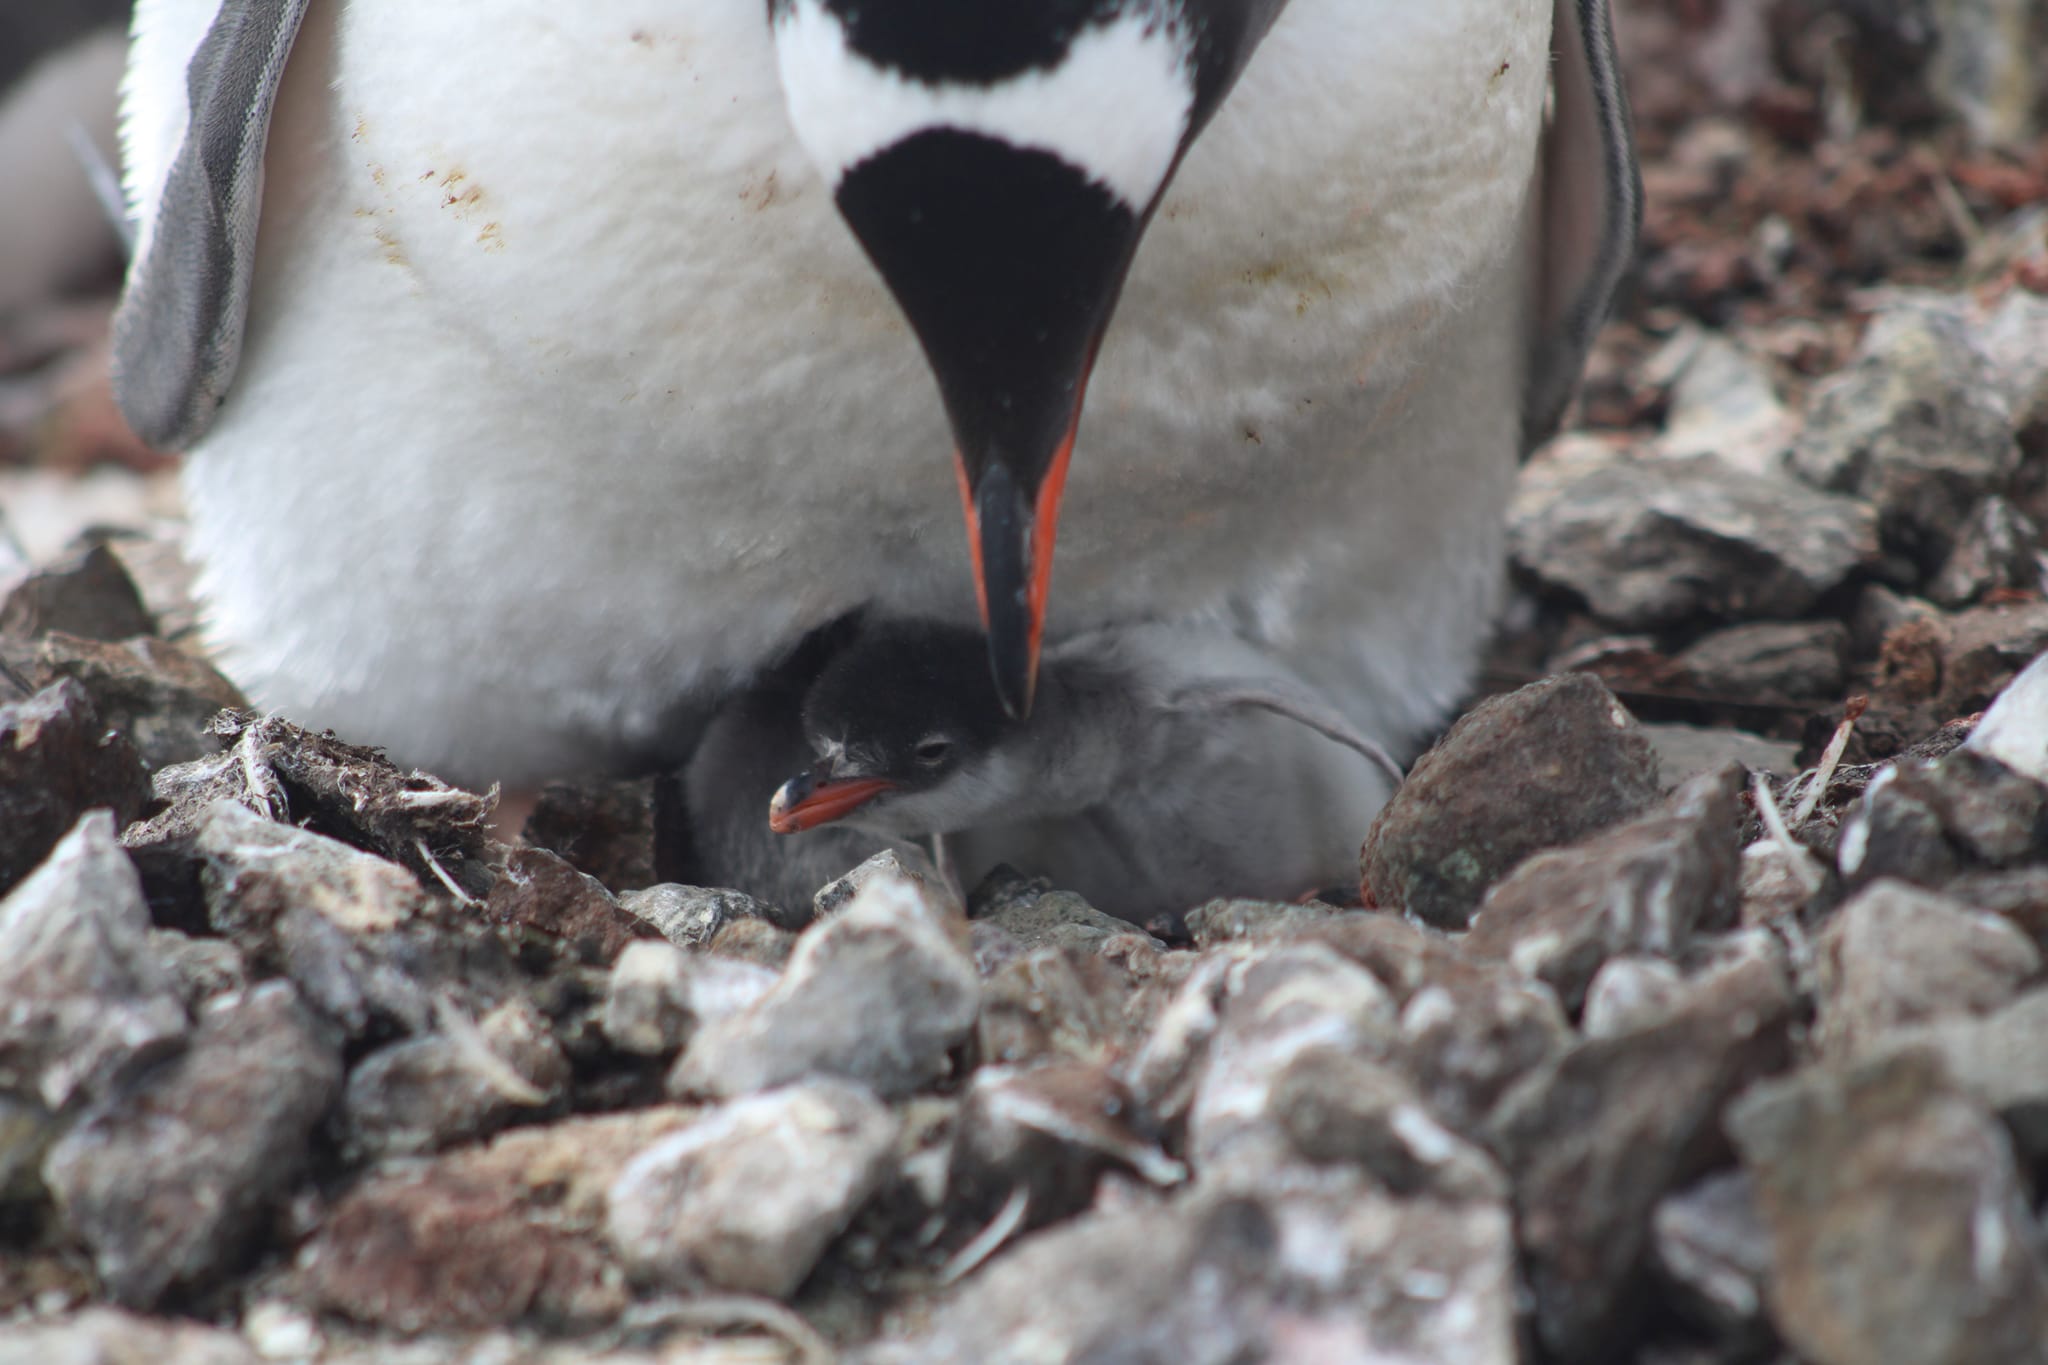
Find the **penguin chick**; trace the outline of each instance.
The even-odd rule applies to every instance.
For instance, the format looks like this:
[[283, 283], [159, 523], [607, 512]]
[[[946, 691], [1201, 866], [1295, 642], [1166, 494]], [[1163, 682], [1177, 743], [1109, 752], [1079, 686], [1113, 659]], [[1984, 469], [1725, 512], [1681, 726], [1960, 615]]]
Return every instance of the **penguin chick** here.
[[969, 629], [918, 621], [871, 629], [826, 666], [805, 697], [802, 720], [812, 764], [776, 791], [769, 811], [771, 829], [800, 838], [834, 823], [896, 839], [940, 836], [956, 874], [969, 887], [999, 862], [1047, 877], [1107, 911], [1138, 923], [1180, 913], [1214, 896], [1285, 898], [1355, 879], [1358, 848], [1373, 815], [1401, 778], [1398, 765], [1273, 659], [1226, 632], [1155, 624], [1100, 630], [1047, 650], [1030, 720], [1010, 719], [989, 677], [983, 636]]

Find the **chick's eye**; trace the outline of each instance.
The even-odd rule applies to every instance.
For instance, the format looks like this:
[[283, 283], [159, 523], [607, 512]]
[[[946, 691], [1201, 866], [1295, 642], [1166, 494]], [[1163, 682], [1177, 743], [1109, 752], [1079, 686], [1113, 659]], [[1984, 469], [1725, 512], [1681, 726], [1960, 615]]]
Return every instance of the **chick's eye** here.
[[930, 735], [921, 740], [914, 749], [914, 755], [919, 763], [930, 766], [934, 766], [945, 761], [949, 754], [952, 746], [951, 740], [942, 735]]

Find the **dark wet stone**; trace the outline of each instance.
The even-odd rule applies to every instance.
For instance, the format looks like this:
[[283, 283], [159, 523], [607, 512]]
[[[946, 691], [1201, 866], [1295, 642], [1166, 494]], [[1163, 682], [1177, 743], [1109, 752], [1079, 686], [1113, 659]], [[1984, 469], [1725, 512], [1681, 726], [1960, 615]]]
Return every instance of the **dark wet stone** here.
[[0, 638], [0, 660], [37, 687], [68, 678], [76, 681], [91, 697], [103, 721], [133, 744], [151, 771], [214, 754], [223, 747], [222, 737], [211, 728], [214, 717], [224, 708], [246, 706], [239, 692], [216, 670], [180, 646], [147, 635], [109, 642], [54, 632], [24, 644]]
[[149, 800], [148, 775], [128, 741], [111, 732], [84, 689], [74, 680], [62, 680], [19, 702], [0, 706], [0, 894], [16, 884], [42, 861], [88, 809], [107, 808], [119, 823], [134, 818]]
[[494, 884], [482, 912], [490, 923], [523, 927], [564, 940], [589, 962], [610, 965], [630, 942], [655, 936], [656, 929], [621, 908], [601, 883], [544, 849], [514, 849], [505, 861], [503, 876]]
[[115, 641], [156, 633], [156, 625], [119, 560], [104, 544], [93, 544], [44, 567], [15, 586], [0, 603], [0, 634], [28, 637], [55, 630], [92, 640]]

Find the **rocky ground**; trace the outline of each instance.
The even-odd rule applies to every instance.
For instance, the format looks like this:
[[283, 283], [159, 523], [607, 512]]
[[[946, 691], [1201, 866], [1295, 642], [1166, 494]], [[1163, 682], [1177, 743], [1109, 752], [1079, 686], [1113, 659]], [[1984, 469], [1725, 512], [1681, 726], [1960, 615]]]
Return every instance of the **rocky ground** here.
[[661, 782], [552, 789], [513, 845], [493, 836], [488, 799], [385, 764], [371, 735], [323, 736], [250, 714], [198, 645], [161, 463], [110, 422], [94, 349], [104, 306], [74, 303], [16, 314], [0, 332], [0, 862], [0, 1363], [915, 1361], [1343, 1361], [1669, 1365], [1979, 1365], [2048, 1359], [2048, 1049], [2048, 661], [2043, 527], [2048, 521], [2048, 161], [2026, 5], [1820, 6], [1797, 0], [1640, 0], [1623, 14], [1651, 199], [1637, 290], [1597, 354], [1577, 428], [1529, 465], [1513, 517], [1517, 598], [1474, 709], [1420, 762], [1362, 850], [1360, 908], [1216, 902], [1163, 942], [1043, 884], [1000, 874], [965, 903], [886, 855], [797, 907], [668, 882]]

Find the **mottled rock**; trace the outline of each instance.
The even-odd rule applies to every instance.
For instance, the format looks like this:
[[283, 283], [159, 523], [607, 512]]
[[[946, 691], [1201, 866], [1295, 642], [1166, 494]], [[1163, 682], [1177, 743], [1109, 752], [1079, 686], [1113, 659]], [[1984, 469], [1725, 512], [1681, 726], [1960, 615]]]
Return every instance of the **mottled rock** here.
[[1570, 847], [1536, 854], [1487, 891], [1463, 946], [1469, 955], [1503, 961], [1551, 986], [1569, 1012], [1577, 1013], [1593, 976], [1609, 957], [1633, 953], [1677, 957], [1697, 933], [1726, 929], [1735, 919], [1739, 894], [1742, 769], [1731, 767], [1687, 782], [1655, 813], [1613, 828]]
[[0, 706], [0, 894], [34, 870], [88, 809], [104, 807], [123, 823], [141, 811], [149, 796], [148, 777], [134, 749], [119, 735], [111, 732], [83, 688], [73, 680], [62, 680], [21, 701]]
[[106, 1291], [124, 1305], [150, 1307], [175, 1287], [200, 1288], [250, 1255], [263, 1221], [307, 1167], [308, 1139], [339, 1093], [342, 1071], [339, 1052], [288, 984], [273, 981], [240, 996], [218, 999], [199, 1020], [188, 1049], [103, 1105], [55, 1146], [45, 1164], [45, 1177], [66, 1227], [88, 1247]]
[[44, 566], [14, 587], [0, 603], [0, 633], [26, 637], [54, 630], [93, 640], [112, 641], [156, 633], [156, 626], [120, 561], [104, 544], [93, 544]]
[[1175, 1186], [1187, 1178], [1187, 1169], [1164, 1152], [1147, 1115], [1118, 1080], [1100, 1066], [1067, 1060], [1025, 1069], [989, 1065], [977, 1069], [960, 1105], [947, 1180], [948, 1210], [954, 1217], [969, 1216], [977, 1228], [1013, 1196], [1025, 1197], [1024, 1226], [1040, 1226], [1088, 1207], [1102, 1174], [1119, 1169], [1158, 1187]]
[[1012, 959], [986, 976], [976, 1034], [981, 1061], [1013, 1066], [1056, 1058], [1105, 1063], [1127, 1040], [1117, 1006], [1130, 986], [1116, 968], [1098, 955], [1057, 948], [1043, 948]]
[[1278, 1126], [1300, 1157], [1315, 1163], [1356, 1165], [1393, 1194], [1454, 1200], [1500, 1201], [1508, 1197], [1506, 1178], [1488, 1153], [1440, 1124], [1411, 1082], [1393, 1067], [1343, 1048], [1310, 1047], [1285, 1060], [1272, 1086], [1270, 1106]]
[[1700, 1171], [1722, 1141], [1717, 1118], [1727, 1100], [1750, 1082], [1784, 1065], [1795, 1001], [1788, 970], [1767, 938], [1751, 938], [1748, 951], [1730, 956], [1689, 982], [1687, 996], [1669, 1013], [1633, 1031], [1584, 1040], [1526, 1079], [1500, 1105], [1490, 1126], [1490, 1143], [1513, 1182], [1523, 1262], [1533, 1297], [1535, 1329], [1548, 1350], [1563, 1360], [1595, 1359], [1624, 1342], [1646, 1300], [1640, 1291], [1654, 1208], [1674, 1187]]
[[963, 1286], [908, 1338], [885, 1342], [870, 1355], [878, 1365], [1017, 1359], [1028, 1342], [1031, 1359], [1108, 1361], [1363, 1360], [1457, 1361], [1462, 1365], [1511, 1365], [1515, 1360], [1513, 1248], [1509, 1215], [1497, 1205], [1395, 1200], [1351, 1184], [1271, 1199], [1212, 1198], [1075, 1220], [1029, 1238]]
[[1968, 867], [2009, 867], [2048, 853], [2048, 788], [1976, 750], [1964, 748], [1936, 760], [1905, 759], [1876, 775], [1843, 819], [1837, 847], [1837, 862], [1847, 886], [1863, 886], [1884, 877], [1937, 888]]
[[112, 1308], [94, 1306], [62, 1320], [13, 1324], [0, 1333], [0, 1365], [259, 1365], [260, 1357], [239, 1334], [187, 1320], [147, 1318]]
[[1658, 626], [1702, 614], [1738, 619], [1799, 617], [1878, 553], [1874, 519], [1863, 504], [1769, 475], [1746, 472], [1712, 454], [1649, 461], [1617, 454], [1550, 467], [1542, 458], [1528, 465], [1510, 512], [1510, 544], [1517, 565], [1541, 580], [1583, 598], [1600, 618], [1625, 629]]
[[1187, 928], [1199, 950], [1229, 941], [1265, 941], [1294, 938], [1335, 917], [1339, 913], [1332, 907], [1319, 903], [1299, 904], [1237, 899], [1217, 899], [1198, 907], [1187, 914]]
[[2043, 531], [2028, 516], [2002, 497], [1987, 497], [1960, 528], [1950, 553], [1926, 585], [1927, 599], [1948, 608], [1964, 608], [2000, 591], [2039, 591], [2044, 580]]
[[1004, 866], [991, 872], [969, 898], [968, 913], [973, 920], [992, 924], [1011, 934], [1028, 949], [1055, 947], [1093, 953], [1110, 939], [1133, 932], [1130, 924], [1096, 909], [1074, 893], [1054, 890], [1047, 880], [1025, 877]]
[[781, 911], [740, 891], [694, 887], [675, 883], [661, 883], [626, 893], [618, 899], [620, 909], [653, 927], [661, 936], [681, 949], [708, 946], [727, 925], [749, 919], [775, 924], [781, 917]]
[[571, 945], [587, 961], [609, 966], [631, 941], [654, 936], [654, 929], [623, 909], [598, 880], [580, 872], [556, 855], [540, 849], [514, 849], [506, 859], [503, 876], [494, 884], [482, 912], [492, 924], [515, 925], [557, 937]]
[[655, 870], [656, 836], [655, 779], [545, 785], [520, 834], [528, 845], [556, 853], [577, 870], [591, 876], [616, 895], [652, 887], [661, 881]]
[[1674, 963], [1664, 958], [1622, 956], [1609, 959], [1596, 974], [1587, 990], [1580, 1026], [1586, 1038], [1618, 1037], [1648, 1026], [1674, 1011], [1686, 999], [1687, 989], [1683, 973]]
[[47, 861], [0, 902], [0, 1089], [31, 1093], [52, 1109], [63, 1109], [75, 1096], [99, 1094], [126, 1068], [176, 1047], [189, 1026], [176, 981], [152, 952], [149, 917], [138, 878], [116, 840], [110, 813], [88, 813], [51, 853]]
[[2005, 1003], [2042, 970], [2041, 954], [2026, 936], [2004, 918], [1970, 909], [1943, 896], [1888, 879], [1868, 886], [1842, 906], [1818, 938], [1819, 1036], [1824, 1051], [1843, 1056], [1868, 1048], [1895, 1027], [1949, 1014], [1982, 1014]]
[[780, 971], [788, 964], [796, 948], [798, 936], [790, 931], [778, 928], [764, 919], [734, 919], [715, 932], [708, 946], [711, 953]]
[[602, 1027], [607, 1038], [622, 1051], [645, 1056], [669, 1056], [682, 1047], [700, 1022], [727, 1018], [753, 1007], [773, 989], [779, 973], [754, 963], [710, 953], [686, 953], [666, 943], [638, 942], [628, 945], [612, 969], [603, 1006]]
[[1416, 762], [1407, 780], [1374, 820], [1360, 859], [1367, 898], [1382, 908], [1401, 909], [1441, 928], [1463, 928], [1486, 889], [1533, 853], [1568, 843], [1654, 808], [1660, 793], [1656, 760], [1635, 721], [1598, 679], [1578, 674], [1554, 677], [1479, 704]]
[[1876, 1051], [1887, 1054], [1915, 1049], [1938, 1054], [1957, 1086], [2003, 1118], [2024, 1160], [2031, 1163], [2048, 1156], [2048, 1050], [2040, 1046], [2048, 1028], [2048, 991], [2037, 988], [1982, 1016], [1950, 1015], [1919, 1024], [1896, 1028], [1882, 1038]]
[[1797, 745], [1769, 739], [1740, 730], [1713, 728], [1668, 722], [1642, 726], [1656, 756], [1666, 787], [1673, 787], [1700, 774], [1719, 770], [1734, 761], [1752, 772], [1788, 775], [1798, 771]]
[[1789, 470], [1813, 487], [1851, 496], [1876, 506], [1884, 546], [1931, 574], [1948, 557], [1967, 517], [1985, 495], [2002, 490], [2020, 465], [2012, 414], [1992, 365], [1960, 319], [1932, 310], [1907, 306], [1881, 314], [1870, 324], [1853, 365], [1817, 389], [1808, 408], [1807, 422], [1788, 460]]
[[245, 990], [251, 982], [247, 957], [238, 946], [224, 939], [194, 937], [175, 930], [154, 928], [149, 933], [151, 954], [170, 974], [189, 1013], [196, 1013], [213, 997]]
[[1334, 1051], [1375, 1060], [1394, 1051], [1398, 1015], [1392, 997], [1373, 974], [1322, 945], [1302, 942], [1257, 951], [1228, 982], [1217, 1028], [1209, 1041], [1187, 1115], [1187, 1153], [1190, 1164], [1205, 1181], [1223, 1180], [1255, 1184], [1288, 1147], [1277, 1087], [1291, 1063], [1309, 1051]]
[[1753, 1344], [1766, 1336], [1765, 1287], [1773, 1265], [1770, 1236], [1757, 1207], [1755, 1185], [1747, 1173], [1738, 1170], [1718, 1174], [1662, 1200], [1654, 1215], [1654, 1248], [1658, 1269], [1674, 1291], [1681, 1313], [1725, 1341]]
[[1812, 622], [1757, 622], [1729, 627], [1704, 636], [1675, 657], [1674, 664], [1689, 686], [1708, 695], [1743, 701], [1836, 698], [1845, 683], [1849, 630], [1837, 621]]
[[441, 1031], [393, 1043], [366, 1056], [350, 1073], [343, 1100], [342, 1127], [346, 1151], [356, 1158], [429, 1153], [492, 1133], [522, 1117], [561, 1102], [570, 1081], [570, 1067], [545, 1018], [525, 1001], [512, 1001], [471, 1023], [450, 1006], [441, 1010]]
[[611, 1241], [635, 1279], [683, 1287], [705, 1284], [778, 1298], [792, 1294], [885, 1176], [897, 1125], [887, 1108], [861, 1087], [838, 1079], [823, 1078], [730, 1102], [644, 1150], [625, 1167], [610, 1190], [607, 1227]]
[[849, 905], [871, 881], [915, 882], [928, 899], [958, 915], [963, 911], [957, 890], [923, 849], [912, 846], [887, 848], [871, 855], [842, 875], [820, 887], [813, 898], [812, 916], [786, 922], [783, 927], [800, 930], [813, 919], [832, 915]]
[[1774, 1323], [1801, 1355], [1824, 1365], [1953, 1365], [2040, 1361], [2048, 1348], [2048, 1282], [2039, 1259], [2038, 1237], [2006, 1134], [1983, 1107], [1955, 1090], [1934, 1057], [1901, 1053], [1846, 1072], [1817, 1066], [1755, 1088], [1729, 1109], [1727, 1127], [1756, 1183], [1759, 1206], [1774, 1244], [1770, 1296]]
[[1509, 969], [1459, 962], [1433, 971], [1430, 980], [1407, 999], [1399, 1019], [1399, 1061], [1416, 1081], [1430, 1107], [1452, 1129], [1469, 1137], [1480, 1135], [1498, 1103], [1522, 1078], [1561, 1055], [1570, 1044], [1573, 1032], [1555, 993], [1542, 983], [1521, 977]]
[[345, 1193], [297, 1259], [293, 1274], [299, 1296], [322, 1311], [398, 1332], [455, 1331], [523, 1322], [565, 1327], [609, 1320], [625, 1309], [630, 1293], [603, 1241], [607, 1191], [628, 1162], [652, 1144], [688, 1125], [696, 1111], [671, 1105], [620, 1114], [574, 1119], [504, 1133], [484, 1147], [463, 1148], [421, 1164], [386, 1166]]
[[909, 1093], [943, 1074], [949, 1052], [967, 1038], [979, 1009], [980, 983], [966, 948], [966, 926], [952, 906], [933, 897], [922, 879], [905, 875], [872, 878], [847, 906], [804, 931], [776, 988], [749, 1010], [707, 1023], [696, 1032], [668, 1079], [673, 1094], [738, 1096], [814, 1075], [833, 1075], [862, 1082], [887, 1097]]
[[427, 895], [411, 873], [396, 864], [325, 836], [268, 819], [236, 801], [220, 800], [208, 807], [200, 818], [190, 846], [204, 864], [200, 880], [207, 899], [209, 924], [215, 931], [245, 941], [260, 941], [275, 933], [277, 922], [296, 910], [317, 913], [350, 935], [392, 930], [415, 919], [424, 909]]
[[211, 729], [212, 718], [225, 707], [246, 706], [239, 692], [217, 671], [183, 647], [146, 635], [115, 641], [94, 640], [57, 632], [24, 643], [0, 638], [0, 660], [39, 688], [69, 677], [85, 689], [105, 723], [132, 743], [152, 772], [214, 753], [222, 747], [222, 737]]

